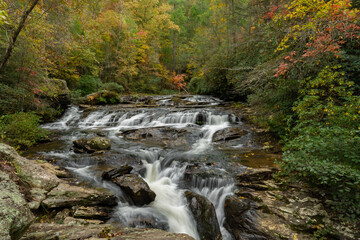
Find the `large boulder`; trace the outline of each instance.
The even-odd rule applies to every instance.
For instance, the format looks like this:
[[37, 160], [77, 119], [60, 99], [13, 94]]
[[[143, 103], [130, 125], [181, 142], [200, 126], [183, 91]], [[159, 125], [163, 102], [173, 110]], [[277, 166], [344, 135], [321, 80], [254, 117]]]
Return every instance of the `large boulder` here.
[[115, 195], [104, 189], [86, 188], [79, 186], [73, 186], [66, 183], [58, 184], [60, 185], [48, 193], [47, 198], [43, 201], [43, 205], [47, 208], [51, 209], [52, 208], [60, 208], [76, 206], [93, 206], [97, 205], [106, 206], [115, 206], [117, 203], [117, 199]]
[[225, 212], [226, 222], [225, 227], [229, 232], [233, 234], [234, 238], [237, 240], [262, 240], [273, 239], [258, 228], [259, 225], [257, 221], [258, 216], [250, 201], [245, 199], [240, 198], [235, 196], [228, 196], [225, 201]]
[[9, 176], [5, 172], [0, 171], [0, 240], [16, 240], [20, 238], [30, 225], [34, 218], [34, 217], [22, 195], [19, 191], [18, 186], [14, 182], [10, 180]]
[[61, 115], [64, 111], [71, 103], [70, 95], [70, 91], [65, 80], [55, 79], [43, 79], [39, 84], [39, 89], [41, 89], [37, 96], [41, 98], [42, 103], [56, 110], [51, 112], [47, 107], [47, 109], [39, 110], [38, 113], [42, 115], [44, 121], [49, 122], [54, 120]]
[[52, 104], [51, 105], [52, 107], [57, 108], [66, 109], [69, 104], [71, 103], [70, 96], [70, 91], [65, 80], [57, 79], [44, 79], [40, 84], [40, 88], [42, 88], [42, 92], [41, 96], [42, 98], [50, 100]]
[[15, 149], [5, 144], [0, 143], [0, 157], [1, 161], [10, 163], [15, 166], [17, 171], [17, 175], [24, 181], [28, 183], [32, 188], [39, 188], [44, 190], [49, 191], [54, 188], [58, 185], [60, 181], [55, 175], [48, 172], [34, 162], [20, 156], [15, 150]]
[[105, 180], [111, 180], [129, 173], [133, 170], [133, 167], [129, 165], [124, 165], [118, 168], [115, 168], [105, 172], [103, 172], [102, 177]]
[[127, 174], [118, 178], [111, 180], [116, 184], [132, 199], [133, 203], [137, 206], [142, 206], [150, 203], [155, 200], [156, 194], [151, 190], [146, 182], [140, 177], [134, 174]]
[[197, 229], [201, 240], [221, 240], [222, 238], [217, 218], [215, 209], [212, 203], [205, 197], [190, 191], [186, 191], [185, 196], [189, 205], [191, 211], [197, 224]]
[[111, 142], [109, 139], [102, 137], [95, 137], [91, 138], [83, 138], [73, 141], [74, 147], [75, 147], [75, 151], [80, 153], [83, 152], [93, 153], [97, 151], [105, 150], [109, 150], [111, 147]]
[[145, 239], [150, 240], [193, 240], [193, 238], [185, 234], [181, 234], [166, 232], [162, 230], [156, 229], [125, 228], [113, 225], [107, 224], [72, 225], [68, 224], [45, 224], [36, 223], [38, 224], [33, 224], [29, 230], [21, 240], [33, 240], [37, 239], [42, 240], [65, 239], [69, 240], [86, 239], [93, 239], [91, 240], [100, 239], [125, 240], [131, 239], [132, 240], [141, 240]]

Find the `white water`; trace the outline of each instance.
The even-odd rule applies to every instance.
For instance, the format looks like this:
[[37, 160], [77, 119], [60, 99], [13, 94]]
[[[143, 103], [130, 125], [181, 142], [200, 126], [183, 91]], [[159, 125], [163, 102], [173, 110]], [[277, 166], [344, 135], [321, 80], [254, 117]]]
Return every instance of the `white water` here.
[[[92, 112], [86, 118], [81, 118], [82, 114], [77, 107], [71, 107], [59, 121], [55, 123], [44, 125], [45, 128], [62, 130], [77, 129], [100, 129], [108, 133], [112, 139], [118, 138], [116, 134], [124, 130], [157, 127], [163, 127], [184, 128], [190, 126], [200, 133], [200, 137], [194, 142], [189, 151], [182, 154], [189, 155], [201, 154], [211, 150], [213, 135], [218, 131], [231, 126], [231, 122], [236, 122], [235, 115], [220, 114], [215, 111], [195, 110], [185, 110], [177, 112], [168, 109], [164, 111], [142, 110], [130, 110], [126, 111], [105, 109]], [[125, 151], [135, 154], [141, 158], [146, 169], [145, 180], [156, 195], [156, 200], [147, 206], [139, 207], [132, 206], [123, 201], [119, 203], [115, 216], [122, 222], [128, 225], [145, 218], [155, 219], [157, 224], [161, 225], [168, 224], [170, 232], [185, 233], [199, 240], [194, 220], [187, 206], [183, 190], [178, 187], [179, 183], [183, 177], [186, 165], [174, 162], [168, 167], [161, 169], [162, 158], [160, 153], [161, 149], [148, 149], [136, 150], [126, 149]], [[192, 184], [191, 190], [206, 197], [214, 204], [222, 234], [224, 239], [233, 239], [223, 226], [225, 220], [224, 207], [225, 197], [233, 193], [234, 185], [232, 181], [214, 178], [209, 179], [195, 179]], [[68, 169], [90, 181], [107, 188], [113, 189], [113, 186], [96, 178], [90, 166], [83, 166], [75, 167], [71, 166]], [[47, 155], [68, 158], [72, 155], [61, 153], [51, 152]], [[194, 98], [193, 102], [202, 102], [202, 98]], [[69, 140], [75, 140], [77, 135], [72, 135]], [[122, 143], [122, 141], [113, 141], [113, 145]], [[211, 103], [217, 104], [216, 99]]]
[[212, 202], [215, 208], [223, 239], [232, 239], [231, 234], [227, 231], [223, 225], [225, 221], [224, 205], [226, 197], [233, 194], [235, 187], [234, 183], [230, 179], [212, 178], [206, 179], [202, 179], [194, 178], [192, 183], [193, 187], [191, 189], [192, 191], [201, 195], [205, 197]]
[[70, 128], [70, 126], [79, 120], [81, 116], [81, 112], [78, 107], [72, 106], [66, 111], [62, 118], [60, 118], [57, 122], [46, 124], [42, 126], [43, 128], [61, 130], [65, 130]]

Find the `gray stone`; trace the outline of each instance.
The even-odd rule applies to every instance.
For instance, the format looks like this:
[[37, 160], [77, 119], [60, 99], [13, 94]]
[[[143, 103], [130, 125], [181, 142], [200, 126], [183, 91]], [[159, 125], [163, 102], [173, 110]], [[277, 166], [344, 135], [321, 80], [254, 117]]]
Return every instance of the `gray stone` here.
[[193, 240], [193, 238], [185, 234], [181, 234], [166, 232], [162, 230], [156, 229], [123, 228], [115, 225], [105, 224], [72, 225], [68, 224], [41, 224], [37, 223], [32, 225], [28, 232], [24, 236], [21, 240], [45, 240], [64, 239], [69, 240], [86, 239], [91, 240], [108, 238], [114, 240], [144, 240], [142, 239], [151, 240]]
[[60, 185], [48, 193], [47, 198], [42, 202], [46, 208], [57, 208], [77, 206], [92, 206], [96, 205], [109, 206], [113, 206], [117, 204], [117, 200], [114, 194], [110, 193], [108, 190], [91, 188], [91, 189], [78, 186], [73, 186], [65, 183], [61, 183]]
[[102, 178], [106, 180], [111, 180], [118, 177], [122, 176], [126, 174], [129, 174], [133, 169], [133, 167], [129, 165], [124, 165], [118, 168], [115, 168], [105, 172], [102, 174]]
[[115, 179], [113, 179], [113, 182], [119, 186], [132, 200], [135, 205], [138, 206], [142, 206], [150, 203], [155, 200], [156, 195], [149, 187], [147, 183], [140, 177], [139, 177], [134, 174], [127, 174]]
[[272, 174], [276, 171], [275, 169], [265, 168], [255, 168], [257, 169], [252, 168], [248, 168], [245, 172], [241, 173], [239, 173], [236, 177], [237, 181], [240, 183], [246, 182], [251, 183], [258, 183], [256, 182], [272, 179]]
[[0, 171], [0, 240], [16, 240], [20, 238], [30, 225], [34, 218], [27, 204], [19, 190], [18, 186], [12, 181], [6, 173]]
[[41, 188], [49, 191], [58, 185], [60, 181], [55, 175], [50, 173], [46, 171], [41, 167], [32, 161], [20, 156], [15, 150], [15, 149], [7, 145], [0, 143], [0, 159], [11, 162], [16, 168], [18, 172], [17, 173], [20, 178], [34, 188]]
[[102, 137], [94, 137], [92, 138], [83, 138], [73, 141], [73, 143], [76, 149], [74, 150], [77, 152], [85, 151], [89, 153], [93, 153], [97, 151], [105, 150], [109, 150], [111, 147], [111, 142], [109, 139]]
[[201, 240], [221, 240], [222, 238], [217, 218], [215, 209], [212, 203], [207, 199], [205, 197], [190, 191], [186, 191], [185, 196], [188, 202], [189, 207], [192, 213], [197, 224], [197, 229]]
[[38, 188], [32, 188], [30, 191], [31, 196], [32, 200], [32, 201], [28, 203], [30, 209], [35, 210], [39, 208], [42, 201], [46, 198], [46, 193], [49, 192], [44, 189]]
[[79, 206], [81, 207], [77, 207], [75, 211], [73, 216], [76, 218], [91, 219], [103, 220], [105, 221], [111, 218], [110, 214], [112, 210], [112, 208], [106, 207], [101, 207], [97, 206], [89, 207]]
[[258, 221], [258, 216], [250, 201], [233, 196], [228, 196], [225, 201], [225, 211], [226, 221], [225, 228], [233, 235], [236, 240], [265, 240], [272, 239], [270, 236], [260, 229]]
[[223, 130], [217, 131], [213, 136], [213, 137], [212, 141], [214, 142], [227, 141], [240, 138], [245, 135], [248, 134], [248, 131], [238, 127], [230, 127], [232, 128], [227, 128]]
[[186, 145], [187, 143], [185, 136], [191, 132], [185, 129], [179, 129], [168, 127], [152, 127], [154, 128], [131, 129], [122, 131], [121, 135], [126, 139], [140, 141], [146, 141], [153, 144], [160, 145], [171, 146], [175, 146]]

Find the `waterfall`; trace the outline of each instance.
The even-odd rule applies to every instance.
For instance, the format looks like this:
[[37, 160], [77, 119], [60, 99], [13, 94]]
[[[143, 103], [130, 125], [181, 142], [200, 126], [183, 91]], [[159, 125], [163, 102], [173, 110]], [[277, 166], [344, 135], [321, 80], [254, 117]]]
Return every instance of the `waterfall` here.
[[44, 124], [42, 127], [48, 129], [61, 130], [65, 130], [69, 129], [72, 124], [79, 120], [81, 116], [81, 112], [80, 112], [78, 107], [72, 106], [71, 106], [59, 120], [53, 123]]
[[224, 205], [226, 197], [233, 194], [235, 187], [235, 185], [232, 179], [212, 178], [205, 179], [194, 177], [192, 180], [192, 186], [191, 190], [194, 192], [199, 194], [205, 197], [212, 202], [215, 208], [221, 232], [224, 239], [232, 239], [231, 234], [226, 230], [224, 226], [225, 218]]
[[[195, 221], [188, 207], [184, 192], [186, 188], [209, 199], [214, 205], [223, 237], [226, 240], [233, 239], [223, 225], [225, 220], [224, 205], [225, 198], [233, 193], [235, 188], [234, 181], [230, 178], [209, 178], [205, 179], [193, 177], [190, 186], [180, 187], [183, 182], [184, 173], [189, 161], [206, 154], [211, 154], [217, 149], [212, 140], [214, 133], [240, 123], [238, 118], [234, 115], [215, 108], [211, 109], [181, 109], [167, 108], [172, 101], [166, 97], [156, 100], [166, 107], [149, 109], [124, 109], [113, 107], [101, 107], [90, 112], [81, 111], [78, 107], [71, 107], [57, 122], [43, 125], [44, 128], [55, 130], [66, 130], [63, 137], [59, 138], [68, 148], [58, 151], [54, 150], [42, 153], [45, 155], [62, 159], [67, 168], [80, 178], [96, 186], [107, 188], [116, 193], [119, 198], [119, 203], [113, 214], [112, 220], [131, 227], [156, 227], [176, 233], [185, 233], [199, 240]], [[122, 191], [114, 184], [101, 179], [97, 165], [100, 160], [90, 154], [79, 155], [67, 149], [72, 148], [72, 141], [81, 137], [86, 137], [91, 130], [101, 131], [104, 135], [110, 137], [112, 142], [112, 151], [116, 154], [130, 154], [140, 161], [145, 169], [145, 174], [143, 178], [148, 184], [151, 190], [155, 192], [156, 196], [155, 200], [148, 205], [141, 207], [134, 206], [128, 200]], [[190, 136], [189, 148], [185, 150], [177, 150], [171, 151], [157, 147], [137, 146], [136, 142], [118, 136], [129, 130], [145, 129], [143, 128], [166, 128], [187, 129]], [[184, 99], [197, 105], [207, 101], [211, 105], [219, 105], [220, 99], [198, 96], [189, 96]], [[178, 156], [179, 161], [172, 160], [174, 156]], [[102, 164], [108, 160], [101, 158]]]

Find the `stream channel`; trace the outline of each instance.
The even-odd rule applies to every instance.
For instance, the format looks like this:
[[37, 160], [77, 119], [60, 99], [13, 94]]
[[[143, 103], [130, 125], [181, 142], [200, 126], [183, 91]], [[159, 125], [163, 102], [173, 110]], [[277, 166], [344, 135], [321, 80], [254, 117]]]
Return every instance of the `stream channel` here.
[[[254, 142], [253, 133], [221, 100], [212, 97], [198, 96], [183, 96], [180, 103], [172, 101], [172, 96], [157, 96], [151, 98], [157, 107], [146, 107], [117, 105], [82, 108], [71, 106], [57, 122], [42, 125], [56, 136], [54, 141], [40, 145], [26, 154], [39, 154], [46, 160], [51, 160], [72, 172], [81, 184], [110, 189], [118, 198], [118, 204], [113, 210], [110, 221], [123, 224], [130, 227], [154, 227], [177, 233], [186, 233], [196, 239], [200, 239], [195, 222], [187, 203], [184, 192], [189, 190], [205, 197], [213, 203], [223, 239], [232, 239], [231, 235], [224, 226], [225, 217], [224, 210], [224, 201], [227, 196], [234, 194], [236, 188], [234, 176], [246, 168], [239, 160], [240, 153], [246, 153], [261, 148]], [[142, 177], [156, 195], [155, 200], [147, 205], [139, 207], [132, 204], [118, 186], [101, 178], [102, 172], [125, 165], [131, 165], [134, 173]], [[73, 147], [73, 141], [82, 138], [89, 138], [101, 135], [111, 140], [111, 150], [94, 153], [75, 153]], [[151, 219], [151, 226], [147, 222], [143, 219]]]

